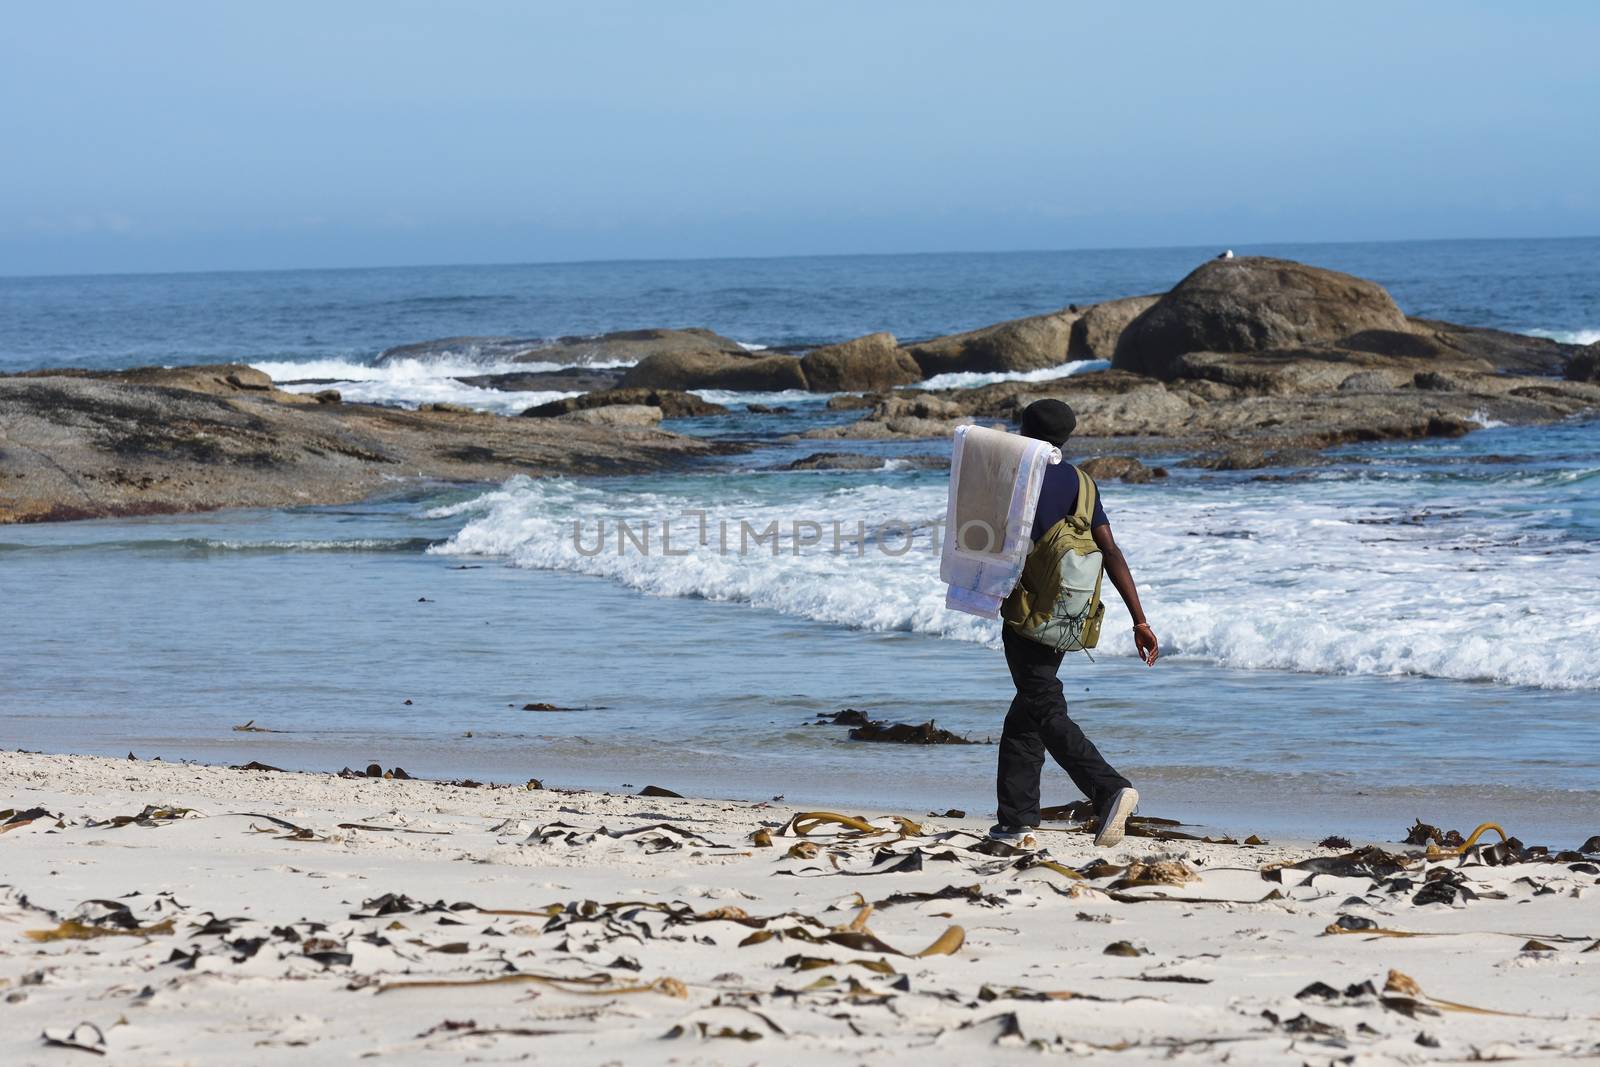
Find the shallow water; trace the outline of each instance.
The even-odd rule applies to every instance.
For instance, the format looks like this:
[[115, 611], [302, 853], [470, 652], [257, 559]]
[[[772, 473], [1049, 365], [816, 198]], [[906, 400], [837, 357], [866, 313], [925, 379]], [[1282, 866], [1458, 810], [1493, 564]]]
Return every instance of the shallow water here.
[[[981, 622], [926, 606], [932, 557], [716, 560], [720, 572], [677, 566], [616, 574], [658, 596], [526, 556], [548, 533], [525, 499], [599, 492], [620, 508], [644, 489], [627, 482], [516, 484], [490, 495], [522, 509], [524, 543], [499, 545], [510, 557], [464, 552], [474, 530], [500, 507], [468, 489], [355, 507], [9, 528], [0, 547], [6, 745], [329, 769], [375, 761], [419, 774], [613, 788], [659, 784], [690, 793], [987, 812], [995, 751], [989, 746], [916, 748], [849, 743], [842, 728], [809, 725], [817, 713], [854, 705], [888, 720], [927, 720], [980, 740], [997, 732], [1010, 693], [1002, 659]], [[1491, 431], [1457, 442], [1358, 450], [1307, 484], [1179, 474], [1164, 485], [1108, 487], [1111, 508], [1171, 654], [1154, 670], [1137, 664], [1117, 633], [1093, 663], [1076, 656], [1062, 670], [1074, 711], [1111, 759], [1143, 786], [1148, 811], [1245, 832], [1399, 834], [1414, 816], [1454, 824], [1510, 819], [1521, 836], [1573, 843], [1600, 829], [1600, 724], [1592, 669], [1593, 586], [1558, 589], [1594, 572], [1594, 508], [1562, 506], [1572, 484], [1551, 472], [1580, 468], [1560, 447], [1592, 426], [1547, 432]], [[1502, 658], [1484, 657], [1479, 672], [1543, 676], [1548, 688], [1397, 673], [1358, 625], [1305, 617], [1307, 597], [1349, 581], [1274, 519], [1244, 538], [1187, 535], [1257, 521], [1232, 514], [1292, 485], [1300, 507], [1353, 518], [1392, 517], [1394, 525], [1351, 524], [1330, 543], [1353, 546], [1372, 531], [1402, 531], [1403, 564], [1372, 593], [1365, 613], [1391, 618], [1394, 662], [1454, 667], [1462, 654], [1456, 630], [1428, 638], [1472, 597], [1429, 602], [1422, 592], [1441, 576], [1415, 570], [1431, 551], [1471, 582], [1505, 564], [1545, 615], [1523, 634], [1521, 607], [1488, 613], [1511, 621]], [[674, 499], [716, 489], [724, 507], [791, 494], [814, 503], [884, 494], [934, 495], [941, 473], [682, 476], [669, 486]], [[1227, 590], [1227, 611], [1257, 627], [1247, 639], [1199, 622], [1206, 612], [1188, 578], [1163, 569], [1198, 552], [1214, 576], [1243, 563], [1277, 568]], [[1414, 524], [1407, 518], [1473, 469], [1515, 484], [1544, 486], [1548, 499], [1485, 503], [1459, 518]], [[1470, 455], [1545, 442], [1541, 461], [1472, 465]], [[1256, 655], [1294, 662], [1315, 647], [1329, 658], [1312, 673], [1260, 668]], [[1075, 798], [1063, 775], [1047, 771], [1047, 802]], [[530, 701], [586, 708], [571, 712], [522, 712]], [[250, 720], [281, 734], [232, 731]]]
[[[764, 442], [759, 450], [665, 476], [412, 489], [407, 497], [355, 506], [0, 529], [0, 745], [331, 769], [377, 761], [415, 774], [618, 788], [654, 783], [687, 792], [893, 808], [989, 811], [994, 749], [980, 745], [922, 749], [849, 743], [842, 729], [809, 725], [816, 714], [854, 705], [886, 720], [928, 720], [980, 740], [996, 732], [1011, 694], [992, 625], [943, 609], [932, 526], [944, 513], [945, 471], [918, 465], [947, 442], [784, 442], [782, 436], [854, 419], [812, 395], [706, 393], [735, 413], [668, 424], [684, 433]], [[1104, 648], [1062, 669], [1074, 711], [1110, 758], [1145, 789], [1145, 810], [1245, 832], [1395, 836], [1415, 817], [1463, 828], [1494, 817], [1525, 839], [1573, 844], [1600, 830], [1600, 509], [1600, 422], [1487, 429], [1464, 438], [1349, 448], [1310, 468], [1221, 474], [1178, 467], [1150, 485], [1102, 487], [1167, 655], [1153, 671], [1136, 663], [1120, 603], [1111, 603]], [[50, 279], [0, 279], [0, 368], [249, 359], [281, 378], [340, 378], [347, 397], [408, 404], [444, 399], [512, 413], [549, 396], [471, 389], [454, 376], [487, 369], [469, 350], [429, 363], [371, 366], [383, 346], [456, 334], [540, 336], [663, 324], [707, 324], [752, 345], [826, 341], [884, 328], [914, 338], [1091, 300], [1165, 288], [1204, 257], [1193, 249]], [[1600, 334], [1600, 239], [1254, 248], [1380, 279], [1410, 313], [1586, 340]], [[878, 470], [784, 472], [783, 463], [822, 449], [866, 452], [883, 459]], [[1064, 775], [1046, 772], [1047, 802], [1075, 799]], [[743, 525], [779, 536], [738, 551]], [[572, 712], [522, 712], [529, 701], [584, 707]], [[248, 719], [277, 733], [234, 732]]]

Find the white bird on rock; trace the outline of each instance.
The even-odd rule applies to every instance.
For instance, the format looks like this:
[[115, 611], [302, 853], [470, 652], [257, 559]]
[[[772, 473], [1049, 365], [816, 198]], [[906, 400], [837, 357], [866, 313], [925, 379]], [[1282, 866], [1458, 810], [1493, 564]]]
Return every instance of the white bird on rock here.
[[1228, 260], [1234, 258], [1234, 252], [1230, 249], [1224, 251], [1216, 257], [1217, 259]]

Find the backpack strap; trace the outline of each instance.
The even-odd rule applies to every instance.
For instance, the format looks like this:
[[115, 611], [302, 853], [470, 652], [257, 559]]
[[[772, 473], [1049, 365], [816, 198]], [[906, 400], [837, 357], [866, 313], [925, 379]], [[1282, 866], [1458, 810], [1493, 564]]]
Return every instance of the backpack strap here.
[[1089, 530], [1097, 501], [1097, 485], [1081, 468], [1075, 468], [1079, 483], [1078, 493], [1075, 511], [1072, 517], [1074, 524], [1084, 531]]

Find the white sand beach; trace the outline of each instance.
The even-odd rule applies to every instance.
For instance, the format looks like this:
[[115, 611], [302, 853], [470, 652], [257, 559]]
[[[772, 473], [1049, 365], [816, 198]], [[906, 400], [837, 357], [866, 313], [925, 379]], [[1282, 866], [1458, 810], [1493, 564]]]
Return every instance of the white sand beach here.
[[[887, 1063], [911, 1053], [929, 1065], [1032, 1061], [1042, 1052], [1093, 1056], [1106, 1062], [1412, 1063], [1600, 1056], [1600, 868], [1575, 854], [1504, 864], [1492, 830], [1467, 855], [1428, 860], [1420, 847], [1386, 845], [1389, 854], [1298, 844], [1221, 844], [1133, 837], [1101, 853], [1081, 831], [1045, 829], [1038, 857], [985, 843], [983, 820], [863, 812], [871, 827], [808, 818], [784, 805], [368, 779], [73, 756], [0, 753], [0, 1063], [85, 1063], [85, 1049], [124, 1064], [422, 1063], [707, 1064]], [[1321, 871], [1290, 865], [1320, 858]]]

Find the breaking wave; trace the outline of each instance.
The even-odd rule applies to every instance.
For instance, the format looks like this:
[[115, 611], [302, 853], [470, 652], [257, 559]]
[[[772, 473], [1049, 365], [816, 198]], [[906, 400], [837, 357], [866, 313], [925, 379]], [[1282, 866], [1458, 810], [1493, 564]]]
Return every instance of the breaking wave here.
[[[464, 384], [458, 378], [489, 374], [524, 373], [575, 369], [567, 366], [545, 363], [506, 363], [490, 364], [444, 360], [403, 359], [390, 361], [381, 366], [342, 360], [258, 362], [251, 365], [272, 377], [285, 391], [307, 393], [330, 388], [337, 389], [345, 400], [390, 405], [413, 409], [425, 403], [454, 403], [479, 410], [514, 415], [530, 407], [556, 399], [580, 395], [570, 391], [503, 391]], [[624, 364], [590, 364], [580, 370]]]
[[[1600, 661], [1592, 655], [1592, 634], [1600, 630], [1600, 606], [1584, 594], [1600, 561], [1594, 547], [1553, 532], [1530, 536], [1528, 513], [1519, 499], [1502, 515], [1466, 499], [1438, 500], [1430, 521], [1413, 521], [1417, 501], [1377, 500], [1374, 485], [1346, 479], [1288, 499], [1274, 483], [1235, 482], [1222, 491], [1199, 482], [1151, 488], [1117, 485], [1107, 505], [1140, 581], [1142, 598], [1168, 653], [1234, 668], [1358, 675], [1412, 675], [1564, 689], [1600, 688]], [[568, 481], [513, 480], [472, 500], [428, 513], [429, 518], [467, 517], [463, 529], [429, 553], [503, 557], [512, 565], [604, 576], [647, 594], [739, 602], [793, 616], [871, 630], [915, 632], [968, 641], [995, 642], [995, 624], [946, 610], [930, 524], [944, 515], [944, 474], [937, 473], [817, 494], [798, 479], [720, 479], [703, 493], [602, 490]], [[1110, 595], [1102, 653], [1132, 656], [1131, 627], [1119, 600]], [[777, 522], [778, 540], [739, 552], [741, 520], [758, 532]], [[648, 553], [621, 537], [618, 521], [649, 530]], [[794, 528], [795, 519], [821, 526], [821, 544], [803, 544], [813, 527]]]
[[983, 373], [973, 372], [954, 372], [937, 375], [924, 381], [903, 387], [911, 389], [938, 390], [949, 390], [970, 388], [1008, 381], [1035, 382], [1054, 380], [1089, 371], [1108, 369], [1111, 364], [1107, 360], [1078, 360], [1032, 371]]

